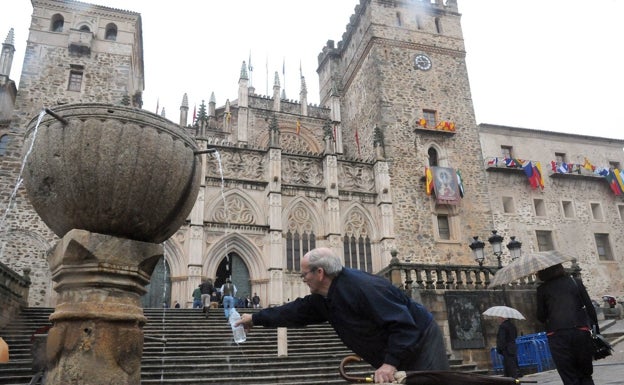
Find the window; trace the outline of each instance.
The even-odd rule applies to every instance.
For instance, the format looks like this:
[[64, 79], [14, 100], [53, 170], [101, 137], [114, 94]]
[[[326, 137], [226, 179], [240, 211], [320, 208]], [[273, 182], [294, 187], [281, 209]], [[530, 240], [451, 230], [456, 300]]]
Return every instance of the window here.
[[418, 30], [422, 30], [422, 20], [420, 16], [418, 15], [415, 20], [416, 21], [416, 25]]
[[546, 216], [546, 211], [545, 204], [543, 199], [534, 199], [534, 203], [535, 213], [536, 216]]
[[553, 246], [552, 233], [551, 231], [545, 231], [537, 230], [536, 233], [537, 243], [538, 247], [538, 251], [547, 251], [552, 250], [555, 248]]
[[431, 147], [428, 150], [428, 158], [429, 166], [431, 167], [438, 166], [438, 154], [435, 148]]
[[566, 163], [567, 163], [566, 154], [564, 153], [557, 153], [556, 151], [555, 156], [555, 160], [557, 164]]
[[599, 258], [599, 260], [604, 260], [609, 261], [613, 260], [612, 252], [610, 246], [609, 239], [609, 235], [607, 234], [596, 233], [595, 236], [596, 245]]
[[314, 232], [309, 233], [305, 231], [300, 234], [298, 230], [291, 231], [289, 230], [286, 234], [286, 257], [287, 255], [286, 268], [289, 271], [299, 271], [301, 258], [309, 251], [316, 247]]
[[351, 236], [345, 235], [343, 239], [343, 247], [345, 262], [345, 266], [351, 268], [369, 272], [372, 273], [372, 255], [370, 238], [367, 236], [360, 235], [356, 239], [356, 236], [352, 234]]
[[624, 205], [617, 205], [618, 210], [621, 222], [622, 221], [624, 221]]
[[426, 123], [426, 128], [435, 128], [436, 126], [436, 111], [434, 110], [423, 110], [423, 118], [425, 119]]
[[609, 161], [609, 167], [613, 169], [618, 169], [619, 171], [620, 167], [620, 163], [616, 161]]
[[443, 30], [441, 20], [440, 18], [435, 18], [435, 20], [436, 30], [438, 34], [442, 34], [443, 32]]
[[0, 137], [0, 156], [4, 156], [6, 153], [7, 148], [9, 143], [10, 143], [10, 137], [7, 135], [2, 135], [4, 136]]
[[561, 202], [562, 206], [562, 211], [564, 219], [565, 218], [575, 218], [574, 209], [573, 203], [574, 202], [565, 200]]
[[515, 208], [514, 201], [513, 197], [502, 197], [503, 208], [503, 212], [507, 214], [510, 214], [515, 213]]
[[78, 29], [82, 32], [90, 32], [90, 28], [88, 26], [84, 25], [82, 26]]
[[82, 71], [75, 70], [71, 70], [70, 73], [69, 77], [68, 90], [71, 91], [75, 91], [79, 92], [81, 91], [81, 87], [83, 75]]
[[512, 158], [512, 146], [503, 146], [505, 145], [501, 146], [501, 155], [505, 158]]
[[401, 15], [398, 11], [396, 14], [396, 18], [397, 26], [402, 26]]
[[604, 219], [603, 214], [600, 203], [591, 203], [590, 205], [593, 219], [597, 221], [601, 221]]
[[439, 239], [444, 240], [450, 240], [451, 238], [450, 230], [449, 219], [447, 215], [438, 215], [437, 218], [438, 229], [438, 233]]
[[56, 32], [63, 32], [64, 20], [63, 16], [59, 14], [56, 14], [52, 17], [51, 22], [51, 28], [50, 26], [51, 31]]
[[106, 26], [105, 36], [105, 40], [108, 40], [115, 41], [117, 36], [117, 28], [115, 24], [111, 23]]

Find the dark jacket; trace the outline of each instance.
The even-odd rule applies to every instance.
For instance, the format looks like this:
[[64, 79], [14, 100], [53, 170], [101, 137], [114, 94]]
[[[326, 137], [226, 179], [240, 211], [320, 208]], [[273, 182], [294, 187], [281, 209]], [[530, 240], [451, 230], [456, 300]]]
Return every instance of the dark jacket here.
[[274, 327], [299, 327], [310, 324], [316, 324], [328, 321], [346, 346], [376, 368], [385, 363], [401, 368], [401, 362], [410, 362], [424, 331], [432, 322], [433, 316], [422, 306], [409, 298], [386, 279], [357, 270], [346, 268], [332, 281], [326, 298], [318, 294], [311, 294], [279, 307], [267, 308], [253, 315], [253, 324]]
[[499, 354], [506, 355], [517, 355], [517, 347], [516, 343], [517, 333], [517, 328], [508, 318], [500, 324], [497, 334], [496, 347]]
[[598, 324], [596, 313], [588, 294], [582, 282], [567, 275], [564, 275], [543, 283], [537, 288], [537, 319], [546, 324], [546, 331], [551, 332], [561, 329], [566, 329], [582, 327], [590, 327]]

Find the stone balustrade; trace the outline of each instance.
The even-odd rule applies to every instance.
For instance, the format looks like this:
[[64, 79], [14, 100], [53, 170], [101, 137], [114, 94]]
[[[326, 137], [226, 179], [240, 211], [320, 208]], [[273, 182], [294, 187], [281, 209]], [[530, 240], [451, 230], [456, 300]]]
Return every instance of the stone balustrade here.
[[28, 298], [31, 281], [29, 276], [30, 272], [29, 268], [23, 269], [23, 277], [1, 262], [0, 263], [0, 328], [4, 327], [13, 318], [20, 312], [22, 307], [28, 306]]

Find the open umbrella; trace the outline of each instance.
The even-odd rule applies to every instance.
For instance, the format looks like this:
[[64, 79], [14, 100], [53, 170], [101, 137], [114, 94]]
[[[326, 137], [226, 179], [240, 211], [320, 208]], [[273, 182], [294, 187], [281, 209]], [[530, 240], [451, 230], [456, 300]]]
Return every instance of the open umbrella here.
[[525, 320], [525, 318], [519, 311], [514, 308], [506, 306], [494, 306], [487, 309], [482, 314], [487, 316], [518, 319], [521, 320]]
[[[537, 381], [528, 381], [507, 377], [483, 375], [477, 373], [439, 370], [433, 370], [431, 371], [399, 371], [395, 373], [395, 381], [392, 383], [412, 385], [507, 385], [527, 383], [537, 383]], [[341, 375], [344, 379], [353, 383], [373, 383], [373, 377], [354, 377], [346, 374], [345, 369], [345, 365], [352, 362], [360, 362], [363, 360], [359, 356], [351, 355], [346, 357], [341, 361], [339, 369]]]
[[489, 286], [490, 287], [503, 285], [514, 282], [519, 279], [536, 273], [540, 270], [565, 262], [573, 260], [573, 256], [566, 256], [555, 250], [550, 251], [530, 253], [525, 254], [497, 271]]

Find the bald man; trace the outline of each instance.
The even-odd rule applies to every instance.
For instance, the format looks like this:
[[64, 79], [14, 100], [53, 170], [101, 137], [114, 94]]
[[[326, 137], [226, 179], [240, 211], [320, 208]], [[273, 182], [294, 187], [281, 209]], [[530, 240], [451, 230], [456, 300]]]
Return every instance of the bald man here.
[[431, 313], [410, 298], [384, 278], [358, 270], [343, 267], [340, 259], [328, 248], [318, 248], [306, 253], [301, 262], [301, 277], [310, 289], [311, 294], [282, 306], [264, 309], [254, 314], [244, 314], [238, 324], [243, 324], [247, 332], [255, 325], [270, 327], [300, 327], [311, 324], [329, 322], [346, 346], [376, 368], [374, 376], [375, 383], [393, 382], [396, 370], [448, 370], [449, 366], [442, 334]]

